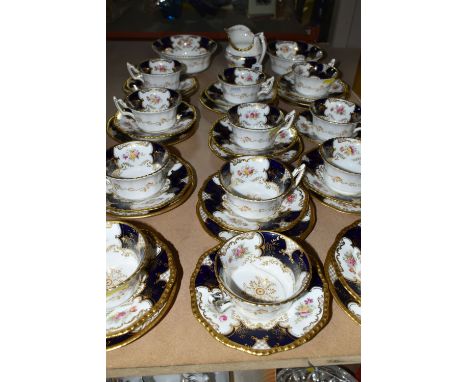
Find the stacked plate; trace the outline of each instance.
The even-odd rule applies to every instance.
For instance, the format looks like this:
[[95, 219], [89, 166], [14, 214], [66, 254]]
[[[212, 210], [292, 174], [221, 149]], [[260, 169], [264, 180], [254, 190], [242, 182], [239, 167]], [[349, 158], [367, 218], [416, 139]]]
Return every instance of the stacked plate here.
[[340, 232], [328, 253], [325, 263], [325, 272], [329, 282], [330, 289], [336, 302], [353, 320], [359, 324], [361, 323], [361, 222], [357, 221]]
[[116, 216], [128, 218], [138, 218], [162, 214], [175, 208], [187, 200], [193, 191], [196, 183], [194, 170], [190, 164], [178, 156], [172, 153], [165, 147], [157, 143], [142, 141], [132, 141], [112, 147], [106, 151], [106, 172], [107, 178], [106, 209], [107, 213]]
[[270, 231], [251, 231], [236, 236], [226, 242], [208, 250], [200, 258], [191, 277], [190, 287], [192, 310], [194, 315], [213, 337], [227, 346], [256, 355], [266, 355], [292, 349], [312, 339], [328, 322], [330, 315], [330, 296], [320, 262], [315, 256], [310, 256], [296, 241], [282, 234]]
[[155, 232], [121, 221], [106, 221], [106, 349], [111, 350], [135, 341], [155, 326], [164, 316], [169, 309], [176, 296], [175, 284], [178, 276], [173, 252]]

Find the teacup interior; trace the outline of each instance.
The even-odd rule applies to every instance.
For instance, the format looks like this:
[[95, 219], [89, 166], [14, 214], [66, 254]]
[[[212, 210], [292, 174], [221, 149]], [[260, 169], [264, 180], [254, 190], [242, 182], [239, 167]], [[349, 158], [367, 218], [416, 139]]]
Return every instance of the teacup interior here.
[[[323, 118], [333, 122], [344, 123], [359, 123], [361, 119], [361, 108], [353, 103], [345, 100], [333, 98], [324, 98], [315, 101], [311, 104], [311, 108], [313, 113]], [[352, 107], [353, 111], [347, 114], [347, 109], [351, 109]], [[349, 115], [349, 118], [346, 117]]]
[[290, 172], [279, 162], [269, 158], [261, 157], [248, 157], [244, 158], [237, 158], [225, 164], [221, 170], [221, 181], [224, 187], [229, 191], [239, 196], [255, 200], [266, 200], [274, 198], [284, 193], [290, 186], [292, 181]]
[[169, 154], [163, 146], [149, 142], [129, 142], [129, 143], [118, 145], [111, 149], [107, 150], [106, 155], [106, 165], [107, 175], [119, 178], [132, 179], [148, 175], [160, 170], [167, 163]]
[[315, 59], [321, 57], [323, 53], [319, 55], [320, 49], [312, 44], [308, 44], [302, 41], [286, 41], [279, 40], [268, 43], [268, 51], [278, 57], [286, 59], [293, 61], [299, 61], [307, 59]]
[[264, 73], [252, 69], [244, 68], [239, 68], [235, 67], [226, 69], [218, 76], [223, 81], [233, 85], [239, 85], [258, 84], [264, 81], [266, 77]]
[[174, 35], [176, 36], [165, 37], [157, 40], [154, 44], [158, 50], [170, 55], [193, 56], [203, 55], [210, 51], [214, 50], [216, 46], [215, 42], [204, 37], [188, 35]]
[[283, 117], [279, 109], [275, 107], [260, 103], [248, 103], [237, 105], [228, 110], [228, 114], [229, 120], [235, 125], [251, 129], [262, 130], [276, 126], [282, 121]]
[[357, 173], [361, 173], [361, 140], [350, 138], [335, 138], [323, 143], [323, 150], [326, 156], [327, 160], [336, 166], [346, 171]]
[[321, 79], [330, 79], [336, 77], [338, 73], [337, 69], [331, 66], [313, 61], [309, 61], [302, 64], [296, 64], [294, 68], [294, 73], [303, 77], [317, 77]]
[[141, 234], [131, 227], [125, 224], [120, 224], [114, 223], [106, 227], [106, 288], [109, 289], [118, 286], [129, 278], [137, 269], [143, 260], [145, 247], [144, 240]]
[[127, 97], [126, 102], [130, 107], [131, 109], [142, 112], [161, 112], [169, 109], [177, 105], [180, 100], [179, 94], [174, 90], [162, 88], [150, 88], [148, 89], [142, 89], [131, 94]]
[[[226, 244], [219, 252], [220, 260], [217, 264], [219, 274], [224, 284], [231, 292], [252, 302], [281, 302], [293, 297], [301, 288], [310, 270], [306, 256], [292, 240], [273, 232], [250, 232], [238, 236]], [[285, 249], [291, 251], [291, 258], [283, 253]]]
[[180, 62], [173, 60], [155, 59], [147, 60], [140, 64], [140, 69], [143, 73], [157, 75], [163, 75], [167, 74], [174, 73], [180, 70], [181, 66]]

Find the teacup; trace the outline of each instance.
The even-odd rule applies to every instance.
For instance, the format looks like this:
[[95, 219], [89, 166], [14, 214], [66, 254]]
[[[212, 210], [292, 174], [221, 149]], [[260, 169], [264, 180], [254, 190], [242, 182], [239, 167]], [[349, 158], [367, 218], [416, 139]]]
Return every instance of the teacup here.
[[220, 183], [226, 194], [226, 207], [231, 209], [233, 213], [248, 219], [258, 221], [272, 218], [277, 214], [282, 203], [299, 184], [304, 174], [305, 168], [304, 164], [298, 167], [291, 173], [284, 164], [272, 158], [264, 156], [243, 156], [231, 160], [223, 165], [219, 172]]
[[333, 58], [328, 64], [324, 64], [313, 61], [309, 61], [301, 63], [295, 63], [292, 67], [294, 86], [295, 90], [299, 93], [306, 96], [321, 98], [327, 96], [332, 85], [339, 74], [339, 71], [334, 67], [335, 61]]
[[329, 188], [344, 195], [359, 195], [361, 192], [361, 139], [337, 137], [326, 141], [319, 146], [319, 152], [324, 161], [324, 182]]
[[324, 53], [318, 46], [301, 41], [288, 41], [276, 40], [268, 43], [268, 47], [267, 52], [270, 58], [272, 71], [280, 75], [286, 74], [287, 72], [291, 71], [293, 64], [306, 61], [318, 61], [323, 57]]
[[295, 118], [295, 109], [284, 117], [283, 112], [276, 107], [261, 103], [245, 103], [234, 106], [228, 110], [228, 126], [232, 133], [232, 138], [233, 142], [240, 146], [248, 149], [263, 150], [272, 147], [278, 135], [290, 128]]
[[132, 141], [114, 146], [106, 151], [106, 177], [107, 193], [112, 193], [120, 198], [131, 200], [143, 200], [157, 193], [164, 185], [170, 155], [164, 146], [153, 142], [141, 141]]
[[250, 102], [256, 102], [261, 95], [266, 95], [270, 93], [273, 87], [274, 81], [274, 77], [267, 78], [266, 74], [260, 70], [257, 70], [241, 67], [226, 68], [218, 77], [223, 93], [225, 100], [234, 104]]
[[114, 102], [116, 107], [121, 114], [132, 119], [141, 130], [147, 133], [157, 133], [165, 131], [174, 126], [176, 122], [177, 112], [177, 108], [181, 102], [181, 95], [177, 92], [173, 90], [164, 88], [149, 88], [136, 91], [127, 96], [125, 102], [114, 97]]
[[177, 90], [180, 84], [180, 76], [184, 67], [181, 63], [175, 60], [157, 59], [150, 59], [138, 64], [137, 67], [127, 62], [127, 68], [130, 75], [133, 79], [141, 81], [143, 84], [143, 88], [149, 88], [156, 87]]
[[310, 126], [311, 132], [321, 140], [326, 140], [337, 137], [354, 137], [361, 128], [356, 126], [360, 125], [361, 117], [361, 108], [352, 102], [337, 98], [323, 98], [312, 102], [309, 109], [312, 115], [312, 126]]
[[149, 251], [144, 235], [134, 226], [130, 224], [118, 221], [106, 221], [106, 310], [111, 310], [126, 301], [133, 296], [139, 286], [143, 271], [144, 266], [148, 263]]
[[205, 70], [209, 67], [211, 56], [217, 50], [217, 45], [214, 41], [204, 37], [192, 35], [175, 35], [158, 39], [153, 44], [153, 48], [161, 57], [173, 60], [177, 60], [186, 65], [186, 71], [188, 74], [197, 73]]
[[279, 233], [267, 231], [251, 231], [236, 236], [227, 241], [220, 249], [215, 258], [214, 268], [216, 278], [222, 291], [221, 295], [214, 295], [213, 302], [216, 308], [223, 311], [233, 305], [247, 314], [262, 320], [274, 318], [288, 310], [294, 300], [304, 293], [312, 278], [312, 264], [308, 255], [297, 242], [286, 236]]

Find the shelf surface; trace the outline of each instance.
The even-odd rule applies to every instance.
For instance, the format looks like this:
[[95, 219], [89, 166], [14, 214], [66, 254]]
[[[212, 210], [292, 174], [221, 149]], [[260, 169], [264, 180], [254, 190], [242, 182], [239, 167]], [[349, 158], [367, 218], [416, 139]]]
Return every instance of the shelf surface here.
[[[194, 166], [197, 174], [197, 186], [190, 198], [176, 209], [158, 216], [135, 220], [152, 227], [177, 249], [182, 271], [182, 280], [174, 305], [158, 325], [141, 338], [122, 348], [107, 352], [107, 377], [166, 374], [190, 372], [261, 369], [289, 367], [302, 367], [310, 365], [341, 364], [360, 363], [360, 328], [333, 302], [331, 319], [327, 326], [311, 341], [292, 350], [268, 356], [255, 356], [227, 347], [213, 338], [192, 314], [189, 291], [190, 277], [200, 254], [219, 243], [204, 231], [199, 222], [195, 210], [198, 190], [208, 176], [218, 170], [223, 161], [215, 156], [208, 147], [208, 131], [219, 115], [204, 108], [199, 101], [199, 96], [206, 86], [215, 81], [217, 74], [225, 65], [224, 53], [220, 50], [208, 70], [197, 75], [200, 85], [196, 93], [190, 97], [199, 114], [199, 127], [191, 138], [172, 147]], [[123, 97], [122, 84], [129, 76], [126, 67], [126, 61], [136, 64], [155, 55], [149, 42], [108, 41], [107, 46], [107, 119], [116, 112], [111, 96]], [[323, 263], [327, 252], [341, 229], [359, 219], [359, 215], [341, 213], [323, 205], [316, 198], [311, 198], [316, 207], [317, 223], [306, 240], [314, 249]], [[332, 49], [323, 44], [329, 58], [335, 57], [339, 62], [343, 80], [351, 86], [361, 51], [346, 49]], [[305, 153], [316, 145], [304, 137]], [[280, 100], [280, 107], [288, 111], [293, 108]], [[117, 144], [107, 136], [107, 148]], [[101, 130], [105, 133], [105, 125], [103, 120]], [[271, 73], [268, 62], [266, 71]], [[304, 109], [296, 108], [299, 112]]]

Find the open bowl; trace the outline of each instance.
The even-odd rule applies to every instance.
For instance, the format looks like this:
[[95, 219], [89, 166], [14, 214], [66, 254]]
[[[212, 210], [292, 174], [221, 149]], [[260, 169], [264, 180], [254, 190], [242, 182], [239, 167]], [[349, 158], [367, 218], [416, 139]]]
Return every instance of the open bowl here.
[[188, 74], [201, 72], [209, 67], [212, 54], [217, 50], [217, 44], [212, 40], [204, 37], [192, 35], [175, 35], [158, 39], [153, 44], [153, 50], [164, 58], [177, 60], [186, 65]]
[[279, 75], [285, 74], [291, 70], [293, 64], [306, 61], [317, 61], [324, 57], [324, 53], [318, 46], [301, 41], [291, 41], [275, 40], [268, 43], [267, 52], [271, 61], [271, 67], [274, 72]]
[[221, 289], [226, 295], [226, 300], [248, 313], [263, 319], [270, 319], [286, 311], [291, 305], [306, 289], [310, 282], [312, 275], [312, 264], [308, 254], [296, 241], [279, 233], [268, 231], [251, 231], [236, 236], [227, 241], [220, 249], [216, 255], [214, 267], [216, 277]]

